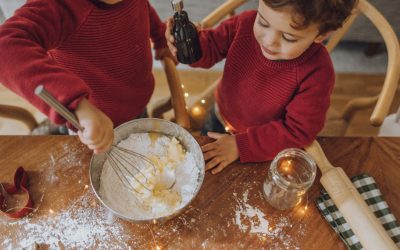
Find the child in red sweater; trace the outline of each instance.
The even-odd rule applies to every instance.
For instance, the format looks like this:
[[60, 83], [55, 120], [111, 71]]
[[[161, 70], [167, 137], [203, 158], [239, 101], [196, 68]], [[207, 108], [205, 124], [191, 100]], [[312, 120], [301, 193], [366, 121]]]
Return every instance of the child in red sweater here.
[[56, 123], [65, 123], [64, 119], [34, 94], [35, 87], [41, 84], [63, 104], [76, 114], [80, 124], [84, 128], [83, 133], [78, 132], [81, 141], [96, 153], [107, 151], [113, 141], [113, 127], [140, 116], [144, 111], [154, 89], [154, 81], [152, 73], [152, 59], [150, 37], [153, 41], [157, 59], [170, 53], [164, 37], [165, 26], [147, 0], [30, 0], [0, 27], [0, 82], [10, 89], [29, 101]]
[[[270, 160], [281, 150], [291, 147], [303, 147], [311, 143], [323, 126], [334, 83], [334, 69], [328, 53], [322, 43], [332, 31], [340, 27], [351, 11], [356, 0], [259, 0], [258, 11], [247, 11], [225, 21], [215, 29], [201, 30], [199, 34], [203, 57], [191, 66], [208, 68], [226, 57], [223, 75], [215, 93], [216, 103], [209, 119], [218, 122], [205, 128], [209, 136], [217, 140], [202, 147], [205, 158], [207, 160], [206, 169], [212, 169], [212, 173], [217, 173], [239, 158], [241, 162], [256, 162]], [[166, 37], [171, 51], [176, 54], [176, 49], [173, 44], [174, 40], [169, 31], [172, 24], [171, 18], [167, 24]], [[227, 127], [231, 134], [225, 134], [221, 129]]]

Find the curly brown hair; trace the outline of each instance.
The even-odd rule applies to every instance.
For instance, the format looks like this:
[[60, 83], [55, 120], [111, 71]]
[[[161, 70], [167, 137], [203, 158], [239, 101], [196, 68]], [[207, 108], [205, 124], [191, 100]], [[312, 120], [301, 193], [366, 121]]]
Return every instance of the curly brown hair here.
[[319, 24], [319, 30], [320, 34], [340, 28], [349, 15], [351, 14], [352, 10], [357, 2], [357, 0], [262, 0], [269, 7], [276, 10], [289, 8], [295, 12], [296, 14], [293, 21], [295, 22], [295, 28], [300, 29], [304, 28], [313, 23]]

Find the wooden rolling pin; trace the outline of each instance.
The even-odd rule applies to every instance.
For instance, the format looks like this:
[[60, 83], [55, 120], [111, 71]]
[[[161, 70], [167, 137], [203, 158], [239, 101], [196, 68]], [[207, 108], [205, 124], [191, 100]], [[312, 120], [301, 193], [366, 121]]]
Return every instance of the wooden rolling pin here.
[[317, 141], [314, 141], [311, 145], [305, 148], [305, 149], [315, 160], [322, 174], [320, 181], [323, 186], [326, 190], [364, 248], [374, 250], [392, 249], [394, 250], [398, 249], [394, 242], [389, 236], [381, 224], [376, 217], [371, 211], [348, 177], [345, 173], [342, 168], [332, 166], [326, 157], [321, 147]]

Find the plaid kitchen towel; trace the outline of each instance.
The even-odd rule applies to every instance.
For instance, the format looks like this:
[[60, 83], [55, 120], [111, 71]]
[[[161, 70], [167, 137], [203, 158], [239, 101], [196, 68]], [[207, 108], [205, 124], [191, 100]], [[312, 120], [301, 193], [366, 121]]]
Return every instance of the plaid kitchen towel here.
[[[361, 195], [371, 210], [381, 223], [389, 235], [400, 249], [400, 226], [396, 219], [391, 212], [381, 193], [376, 184], [375, 180], [370, 176], [366, 174], [362, 174], [351, 178], [353, 184]], [[331, 199], [326, 191], [322, 188], [321, 195], [316, 199], [316, 204], [319, 210], [335, 231], [342, 239], [348, 248], [352, 250], [358, 250], [363, 248], [358, 239], [349, 226]]]

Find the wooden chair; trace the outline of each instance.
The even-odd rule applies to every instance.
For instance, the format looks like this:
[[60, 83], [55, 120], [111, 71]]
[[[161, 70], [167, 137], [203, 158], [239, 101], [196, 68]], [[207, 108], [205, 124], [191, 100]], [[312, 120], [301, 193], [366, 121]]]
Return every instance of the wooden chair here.
[[[184, 97], [182, 88], [181, 88], [174, 84], [170, 83], [172, 81], [176, 82], [175, 78], [177, 75], [176, 69], [174, 61], [170, 58], [164, 58], [162, 61], [167, 78], [169, 83], [171, 95], [172, 105], [174, 112], [175, 118], [175, 122], [181, 126], [188, 129], [190, 125], [189, 120], [185, 106]], [[39, 125], [39, 124], [31, 112], [21, 107], [9, 105], [0, 104], [0, 118], [10, 119], [19, 121], [26, 125], [30, 132], [34, 131]]]
[[381, 91], [378, 95], [370, 97], [360, 97], [350, 100], [345, 106], [343, 110], [338, 111], [332, 107], [328, 110], [327, 119], [324, 127], [320, 134], [324, 136], [341, 136], [345, 135], [348, 126], [355, 113], [362, 110], [374, 107], [372, 114], [370, 116], [370, 124], [374, 126], [380, 126], [387, 115], [391, 106], [398, 84], [400, 73], [400, 57], [399, 42], [397, 37], [391, 26], [378, 10], [365, 0], [359, 0], [358, 4], [355, 8], [353, 14], [350, 16], [341, 29], [337, 30], [330, 38], [326, 46], [327, 50], [330, 52], [334, 49], [340, 40], [345, 34], [358, 16], [363, 15], [367, 17], [374, 25], [382, 37], [386, 46], [388, 57], [387, 71]]
[[21, 122], [26, 125], [30, 132], [31, 131], [38, 126], [38, 123], [34, 116], [27, 110], [21, 107], [8, 105], [0, 104], [0, 118], [3, 118], [17, 120]]
[[[352, 118], [357, 111], [373, 107], [375, 107], [370, 117], [370, 124], [374, 126], [380, 126], [388, 113], [393, 100], [398, 83], [400, 71], [399, 67], [400, 63], [400, 56], [398, 39], [392, 28], [385, 18], [381, 15], [379, 11], [365, 0], [359, 0], [357, 5], [354, 9], [353, 13], [346, 21], [342, 28], [336, 31], [329, 40], [326, 46], [329, 52], [333, 50], [344, 35], [359, 15], [365, 15], [375, 26], [381, 35], [385, 43], [388, 54], [388, 62], [386, 76], [380, 92], [377, 96], [355, 98], [348, 102], [343, 110], [337, 111], [334, 107], [330, 107], [328, 112], [325, 126], [319, 135], [328, 136], [344, 136], [348, 126]], [[220, 79], [215, 82], [210, 84], [206, 90], [199, 95], [200, 97], [188, 106], [188, 113], [190, 117], [191, 129], [195, 131], [200, 129], [206, 118], [206, 114], [214, 100], [214, 91]], [[245, 2], [245, 0], [228, 0], [203, 20], [201, 23], [205, 28], [213, 26], [224, 17], [232, 14], [234, 10]], [[169, 109], [166, 104], [165, 106], [154, 109], [157, 111], [162, 110], [163, 112]], [[181, 86], [177, 72], [176, 75], [177, 82], [173, 83], [177, 86]], [[162, 112], [154, 112], [154, 116], [162, 116]]]

